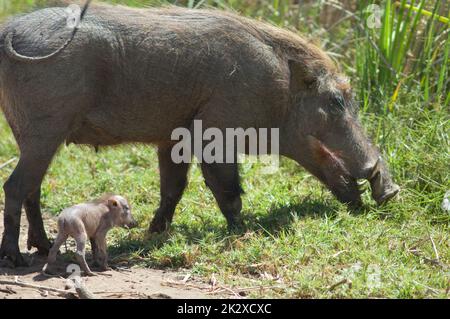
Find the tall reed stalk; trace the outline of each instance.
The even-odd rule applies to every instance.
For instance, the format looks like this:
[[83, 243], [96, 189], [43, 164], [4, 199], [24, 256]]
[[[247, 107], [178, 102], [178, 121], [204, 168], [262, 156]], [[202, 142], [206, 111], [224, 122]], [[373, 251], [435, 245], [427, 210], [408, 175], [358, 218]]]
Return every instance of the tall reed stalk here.
[[[412, 3], [406, 0], [398, 1], [386, 0], [381, 8], [383, 12], [379, 28], [369, 26], [365, 23], [359, 35], [367, 40], [358, 45], [356, 52], [360, 85], [360, 97], [366, 103], [376, 100], [373, 106], [380, 111], [392, 111], [399, 96], [400, 91], [420, 90], [425, 107], [438, 107], [448, 105], [449, 75], [448, 71], [449, 59], [449, 18], [438, 14], [444, 2], [420, 0]], [[364, 9], [374, 1], [361, 1], [358, 9], [362, 21], [367, 21], [372, 13]]]

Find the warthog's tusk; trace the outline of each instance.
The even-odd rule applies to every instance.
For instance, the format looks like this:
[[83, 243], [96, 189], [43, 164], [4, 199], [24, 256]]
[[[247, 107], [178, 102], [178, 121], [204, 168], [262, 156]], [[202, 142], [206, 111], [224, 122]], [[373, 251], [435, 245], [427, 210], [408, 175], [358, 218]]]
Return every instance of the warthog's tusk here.
[[357, 182], [357, 186], [360, 193], [361, 194], [365, 193], [366, 192], [368, 188], [368, 184], [367, 180], [358, 180]]
[[372, 170], [370, 177], [368, 179], [369, 181], [373, 180], [380, 171], [381, 159], [381, 157], [378, 157], [377, 161]]

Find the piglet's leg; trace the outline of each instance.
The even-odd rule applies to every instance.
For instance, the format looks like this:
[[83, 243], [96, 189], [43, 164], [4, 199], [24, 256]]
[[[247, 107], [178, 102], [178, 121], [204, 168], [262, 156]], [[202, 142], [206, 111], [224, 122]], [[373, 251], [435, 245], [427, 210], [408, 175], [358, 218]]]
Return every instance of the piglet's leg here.
[[85, 249], [87, 237], [85, 233], [84, 233], [75, 237], [76, 244], [77, 248], [76, 255], [77, 260], [82, 270], [89, 276], [93, 276], [95, 275], [90, 269], [86, 261], [85, 256]]
[[107, 245], [106, 244], [106, 233], [105, 236], [101, 235], [96, 238], [97, 248], [97, 262], [101, 270], [105, 271], [111, 269], [108, 265]]
[[98, 247], [95, 238], [91, 238], [90, 241], [91, 245], [92, 255], [94, 263], [95, 266], [99, 266], [98, 261], [97, 263], [98, 257]]
[[63, 234], [64, 233], [60, 230], [55, 240], [53, 245], [50, 250], [48, 257], [47, 263], [43, 266], [42, 272], [47, 273], [51, 273], [50, 267], [56, 260], [57, 254], [61, 245], [67, 240], [68, 236]]

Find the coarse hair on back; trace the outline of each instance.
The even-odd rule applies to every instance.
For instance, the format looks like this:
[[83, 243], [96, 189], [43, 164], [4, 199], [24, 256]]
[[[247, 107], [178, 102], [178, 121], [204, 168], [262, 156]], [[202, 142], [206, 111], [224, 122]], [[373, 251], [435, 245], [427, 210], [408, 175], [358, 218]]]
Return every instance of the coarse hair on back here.
[[[288, 59], [295, 60], [304, 64], [307, 69], [317, 76], [321, 73], [325, 72], [334, 74], [339, 72], [337, 65], [334, 62], [325, 52], [310, 40], [303, 36], [295, 32], [275, 26], [269, 22], [246, 17], [236, 12], [229, 10], [222, 10], [214, 8], [191, 9], [175, 5], [170, 4], [155, 6], [149, 5], [142, 8], [138, 8], [121, 5], [114, 5], [93, 1], [89, 8], [107, 9], [114, 7], [136, 14], [149, 12], [171, 16], [182, 15], [188, 13], [204, 15], [210, 18], [224, 19], [235, 24], [239, 24], [244, 30], [259, 39], [266, 44], [274, 48], [280, 54], [285, 55]], [[67, 5], [74, 2], [66, 0], [53, 0], [60, 5]], [[80, 5], [83, 1], [77, 0]]]

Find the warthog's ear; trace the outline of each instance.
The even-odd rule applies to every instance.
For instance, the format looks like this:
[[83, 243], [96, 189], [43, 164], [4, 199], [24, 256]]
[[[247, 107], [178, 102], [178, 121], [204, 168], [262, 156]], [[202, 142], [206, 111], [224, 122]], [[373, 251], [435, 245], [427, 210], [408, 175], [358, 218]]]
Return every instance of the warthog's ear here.
[[118, 207], [118, 203], [116, 199], [112, 198], [111, 197], [108, 201], [108, 205], [111, 207]]
[[290, 90], [291, 94], [295, 95], [302, 91], [310, 90], [316, 86], [316, 80], [309, 71], [306, 64], [299, 61], [294, 60], [290, 59], [288, 62], [290, 73]]

